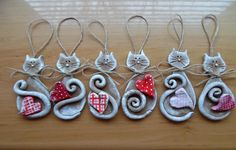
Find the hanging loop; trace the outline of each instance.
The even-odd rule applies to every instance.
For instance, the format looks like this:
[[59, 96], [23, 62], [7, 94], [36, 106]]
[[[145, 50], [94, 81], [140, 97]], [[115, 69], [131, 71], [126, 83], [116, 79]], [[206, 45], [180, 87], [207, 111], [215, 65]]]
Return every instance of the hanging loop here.
[[142, 53], [141, 52], [143, 49], [145, 45], [146, 44], [149, 37], [150, 32], [149, 25], [147, 21], [144, 17], [139, 15], [134, 15], [136, 16], [132, 16], [127, 20], [126, 24], [126, 28], [130, 42], [131, 42], [132, 49], [135, 54], [137, 52], [134, 45], [134, 42], [133, 42], [131, 34], [129, 30], [129, 23], [132, 19], [137, 18], [141, 19], [145, 22], [146, 26], [146, 33], [145, 38], [141, 45], [140, 49], [138, 53]]
[[[212, 56], [214, 55], [214, 49], [216, 37], [218, 36], [219, 28], [219, 24], [218, 20], [216, 16], [212, 14], [209, 14], [202, 18], [202, 21], [201, 21], [203, 29], [208, 41], [209, 47], [209, 55]], [[214, 23], [214, 31], [211, 37], [210, 38], [209, 34], [206, 29], [205, 24], [205, 20], [206, 20], [209, 19], [213, 21]]]
[[[26, 33], [29, 43], [30, 50], [32, 51], [33, 57], [35, 57], [48, 45], [51, 40], [53, 36], [54, 31], [53, 27], [51, 23], [44, 19], [40, 18], [41, 19], [37, 19], [32, 21], [28, 24], [28, 28], [26, 29]], [[51, 33], [48, 38], [42, 45], [41, 47], [37, 49], [33, 46], [32, 33], [33, 28], [42, 23], [47, 23], [49, 25]]]
[[[168, 31], [170, 35], [171, 35], [173, 39], [175, 39], [178, 43], [179, 45], [177, 50], [179, 51], [183, 48], [184, 36], [184, 28], [183, 21], [182, 17], [178, 14], [176, 14], [174, 18], [169, 21], [168, 26]], [[170, 29], [170, 25], [172, 25], [176, 35], [177, 39], [177, 40], [176, 39], [170, 32], [169, 27]], [[181, 27], [181, 31], [180, 33], [178, 32], [177, 31], [175, 23], [176, 22], [180, 23]]]
[[[64, 19], [60, 21], [57, 27], [56, 34], [56, 38], [58, 43], [62, 49], [64, 53], [68, 56], [71, 55], [69, 56], [73, 55], [83, 40], [83, 29], [81, 24], [78, 19], [77, 19], [73, 17], [67, 17], [69, 18], [64, 18]], [[69, 54], [63, 45], [60, 38], [60, 34], [59, 34], [62, 23], [63, 23], [68, 20], [72, 20], [76, 21], [76, 22], [78, 25], [80, 29], [80, 38], [79, 40], [74, 47], [70, 53], [71, 54]]]
[[[109, 53], [108, 48], [108, 33], [104, 24], [101, 22], [97, 20], [95, 20], [91, 22], [88, 24], [88, 30], [93, 37], [104, 47], [104, 53], [108, 54]], [[101, 26], [104, 32], [105, 36], [104, 41], [101, 40], [91, 29], [92, 24], [97, 24]]]

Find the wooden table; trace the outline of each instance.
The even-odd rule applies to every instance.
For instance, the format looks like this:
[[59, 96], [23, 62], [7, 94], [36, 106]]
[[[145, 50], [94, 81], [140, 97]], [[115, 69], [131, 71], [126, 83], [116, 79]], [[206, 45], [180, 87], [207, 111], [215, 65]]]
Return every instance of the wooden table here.
[[[131, 48], [125, 28], [125, 22], [129, 16], [136, 14], [144, 15], [149, 22], [151, 30], [151, 34], [145, 49], [146, 54], [150, 58], [153, 65], [165, 60], [173, 47], [177, 47], [177, 43], [171, 38], [167, 31], [167, 24], [171, 17], [176, 13], [181, 14], [184, 20], [185, 26], [185, 35], [184, 48], [188, 49], [192, 64], [202, 63], [202, 59], [203, 53], [207, 52], [208, 46], [207, 41], [201, 26], [200, 21], [203, 16], [210, 13], [216, 14], [220, 21], [220, 33], [215, 49], [221, 53], [229, 68], [235, 68], [236, 62], [236, 29], [236, 4], [233, 0], [203, 1], [187, 1], [189, 0], [178, 1], [126, 0], [115, 1], [101, 0], [92, 1], [82, 0], [77, 2], [72, 0], [68, 1], [54, 0], [49, 1], [41, 0], [27, 0], [23, 1], [11, 0], [0, 1], [0, 49], [1, 53], [0, 66], [1, 71], [0, 75], [1, 83], [0, 89], [1, 95], [0, 107], [1, 105], [0, 122], [0, 149], [48, 149], [52, 148], [63, 149], [70, 149], [74, 148], [89, 149], [97, 148], [102, 149], [215, 149], [236, 149], [236, 115], [235, 110], [225, 121], [215, 122], [209, 121], [202, 117], [197, 108], [195, 115], [188, 121], [181, 123], [174, 123], [167, 120], [161, 115], [158, 106], [150, 116], [145, 119], [138, 121], [133, 121], [126, 118], [120, 108], [118, 115], [113, 119], [108, 121], [98, 120], [91, 115], [86, 104], [85, 109], [80, 117], [72, 121], [62, 121], [56, 118], [52, 112], [47, 117], [37, 120], [27, 120], [17, 114], [15, 101], [16, 97], [12, 90], [12, 86], [19, 79], [27, 77], [22, 76], [17, 76], [17, 78], [10, 78], [11, 71], [6, 67], [21, 68], [26, 54], [31, 53], [28, 47], [28, 42], [25, 34], [25, 30], [28, 22], [35, 18], [42, 17], [52, 22], [55, 28], [61, 18], [72, 16], [78, 17], [84, 26], [85, 32], [84, 40], [76, 53], [79, 57], [94, 60], [102, 47], [88, 34], [87, 25], [91, 19], [97, 19], [102, 21], [108, 26], [109, 36], [109, 49], [115, 53], [120, 65], [124, 64], [128, 52]], [[54, 66], [57, 59], [60, 49], [54, 37], [50, 44], [42, 53], [45, 57], [46, 64]], [[63, 29], [63, 41], [68, 49], [72, 48], [77, 39], [78, 34], [73, 26], [65, 25]], [[36, 48], [40, 45], [48, 34], [46, 26], [35, 29], [34, 38]], [[138, 23], [134, 25], [136, 45], [139, 45], [144, 36], [143, 26]], [[224, 81], [232, 90], [235, 94], [236, 90], [234, 87], [236, 83], [236, 79], [228, 79]], [[164, 91], [164, 87], [161, 81], [156, 87], [158, 91], [158, 97]], [[202, 78], [189, 76], [194, 85], [199, 82]], [[78, 76], [83, 82], [88, 88], [88, 80], [84, 77]], [[203, 85], [195, 89], [198, 97], [203, 87]], [[43, 81], [49, 87], [53, 86], [54, 81]], [[125, 90], [120, 90], [121, 94]]]

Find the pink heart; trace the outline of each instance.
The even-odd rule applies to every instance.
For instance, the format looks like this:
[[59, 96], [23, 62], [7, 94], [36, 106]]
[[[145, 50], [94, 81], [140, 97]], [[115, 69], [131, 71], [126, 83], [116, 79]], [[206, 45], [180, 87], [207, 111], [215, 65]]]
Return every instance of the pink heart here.
[[175, 91], [175, 95], [170, 98], [170, 105], [175, 108], [181, 108], [188, 107], [192, 109], [192, 110], [194, 109], [194, 105], [193, 102], [188, 94], [184, 88], [181, 88]]
[[235, 101], [233, 97], [231, 95], [227, 94], [223, 94], [219, 99], [218, 104], [210, 108], [215, 111], [225, 111], [233, 109], [235, 106]]
[[103, 113], [106, 109], [108, 104], [108, 100], [109, 98], [108, 94], [107, 94], [103, 92], [99, 92], [101, 93], [97, 94], [93, 92], [91, 93], [90, 93], [89, 97], [89, 101], [90, 105], [96, 109], [99, 113]]
[[42, 104], [39, 102], [35, 102], [33, 97], [31, 96], [27, 96], [23, 99], [22, 104], [21, 113], [25, 116], [31, 115], [41, 111], [42, 109]]

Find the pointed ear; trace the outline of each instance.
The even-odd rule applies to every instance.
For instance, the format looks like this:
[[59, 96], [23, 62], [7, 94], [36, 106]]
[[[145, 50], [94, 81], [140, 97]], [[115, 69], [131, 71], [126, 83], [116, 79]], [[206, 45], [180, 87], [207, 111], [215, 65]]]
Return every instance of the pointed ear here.
[[144, 49], [143, 51], [142, 49], [140, 54], [145, 56]]
[[60, 53], [60, 57], [65, 58], [66, 58], [66, 55], [64, 53]]
[[76, 53], [72, 53], [74, 54], [71, 56], [76, 57]]
[[133, 53], [130, 51], [129, 50], [128, 57], [132, 56]]
[[113, 57], [114, 57], [113, 52], [110, 52], [110, 56]]
[[217, 56], [220, 57], [221, 57], [221, 55], [218, 51]]
[[184, 53], [188, 54], [187, 53], [187, 49], [185, 49]]
[[41, 62], [44, 62], [44, 58], [41, 54], [38, 58]]
[[26, 60], [30, 59], [30, 57], [27, 53], [26, 58]]
[[101, 50], [99, 53], [99, 56], [97, 57], [102, 57], [103, 53]]
[[204, 57], [205, 60], [209, 58], [208, 54], [206, 53], [205, 52]]
[[173, 52], [176, 51], [176, 48], [173, 48], [172, 50]]

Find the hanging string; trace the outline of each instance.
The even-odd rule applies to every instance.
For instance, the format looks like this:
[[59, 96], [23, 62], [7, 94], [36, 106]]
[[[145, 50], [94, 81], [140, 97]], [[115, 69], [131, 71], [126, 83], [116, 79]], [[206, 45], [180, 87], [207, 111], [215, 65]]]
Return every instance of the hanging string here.
[[146, 44], [149, 37], [150, 32], [149, 25], [147, 21], [143, 16], [136, 15], [131, 17], [127, 20], [126, 24], [126, 28], [130, 42], [131, 42], [132, 50], [134, 53], [137, 53], [136, 49], [135, 48], [133, 40], [131, 34], [129, 30], [129, 23], [132, 19], [137, 18], [144, 20], [144, 21], [146, 25], [146, 35], [144, 40], [141, 45], [140, 49], [138, 53], [141, 53], [141, 52]]
[[[175, 14], [177, 15], [172, 19], [169, 21], [167, 29], [168, 33], [170, 34], [172, 38], [178, 42], [179, 45], [177, 50], [179, 51], [183, 48], [184, 36], [184, 28], [183, 21], [182, 17], [178, 14]], [[179, 32], [178, 34], [175, 23], [176, 22], [180, 23], [181, 27], [181, 32], [179, 36]], [[175, 34], [177, 38], [177, 41], [176, 39], [172, 34], [171, 35], [169, 28], [170, 30], [170, 25], [172, 25], [175, 32]]]
[[[54, 31], [53, 27], [51, 23], [44, 19], [40, 18], [41, 19], [37, 19], [30, 22], [27, 29], [26, 28], [26, 33], [29, 43], [30, 50], [32, 51], [33, 57], [35, 57], [48, 45], [51, 40], [53, 36]], [[33, 28], [38, 25], [42, 23], [47, 23], [49, 25], [51, 32], [47, 40], [43, 43], [41, 47], [37, 49], [33, 46], [32, 33]]]
[[[203, 29], [208, 41], [209, 47], [209, 55], [212, 56], [214, 55], [214, 51], [215, 41], [218, 35], [219, 27], [219, 25], [218, 20], [216, 16], [212, 14], [208, 14], [210, 15], [205, 15], [207, 16], [203, 17], [201, 22]], [[213, 21], [214, 23], [214, 31], [211, 37], [210, 39], [209, 33], [206, 30], [205, 24], [205, 20], [206, 20], [209, 19]]]
[[[64, 18], [64, 19], [60, 21], [57, 27], [56, 34], [56, 38], [59, 45], [62, 49], [65, 54], [65, 55], [69, 56], [73, 55], [83, 40], [83, 30], [82, 26], [79, 21], [79, 20], [73, 17], [67, 17], [69, 18]], [[60, 34], [59, 34], [62, 23], [63, 23], [68, 20], [72, 20], [76, 21], [76, 22], [78, 25], [80, 29], [80, 38], [78, 42], [76, 44], [72, 50], [70, 54], [69, 54], [65, 48], [64, 47], [62, 43], [60, 38]]]
[[[95, 20], [91, 22], [88, 24], [88, 30], [93, 37], [104, 47], [104, 52], [105, 54], [109, 54], [108, 47], [108, 33], [104, 24], [101, 22], [97, 20]], [[104, 41], [101, 40], [91, 29], [92, 24], [97, 24], [101, 26], [104, 32], [105, 36]]]

